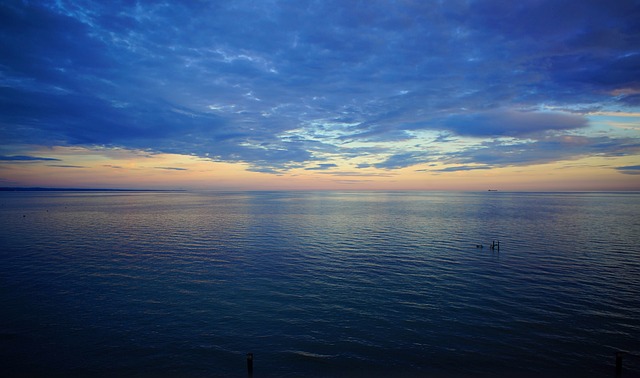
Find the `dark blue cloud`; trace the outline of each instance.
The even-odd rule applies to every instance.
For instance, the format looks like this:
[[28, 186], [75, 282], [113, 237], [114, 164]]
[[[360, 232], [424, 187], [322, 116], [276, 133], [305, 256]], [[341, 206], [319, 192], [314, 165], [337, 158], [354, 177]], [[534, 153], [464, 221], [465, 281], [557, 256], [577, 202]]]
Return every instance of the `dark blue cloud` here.
[[615, 168], [617, 169], [620, 173], [632, 175], [640, 175], [640, 165], [637, 165], [633, 166], [623, 166]]
[[337, 165], [332, 163], [325, 163], [321, 164], [316, 165], [318, 166], [310, 167], [306, 168], [306, 170], [325, 170], [337, 167]]
[[511, 143], [506, 143], [499, 141], [484, 142], [480, 146], [448, 154], [442, 157], [442, 161], [453, 164], [480, 164], [492, 167], [521, 166], [532, 164], [540, 164], [566, 160], [571, 160], [588, 156], [601, 156], [608, 157], [631, 156], [640, 153], [640, 144], [636, 139], [628, 138], [590, 137], [564, 135], [542, 138], [543, 139]]
[[16, 155], [14, 156], [0, 156], [0, 161], [11, 162], [22, 162], [43, 161], [60, 161], [60, 159], [44, 157], [30, 156], [20, 155]]
[[[403, 2], [285, 1], [263, 2], [247, 1], [203, 2], [54, 1], [28, 2], [14, 0], [0, 3], [0, 136], [7, 145], [106, 146], [191, 155], [222, 161], [248, 163], [253, 171], [278, 173], [288, 169], [322, 167], [326, 152], [349, 159], [359, 155], [391, 156], [369, 164], [390, 170], [432, 160], [434, 154], [399, 150], [398, 143], [420, 144], [420, 131], [445, 132], [435, 143], [451, 144], [457, 135], [490, 138], [505, 136], [543, 141], [547, 135], [588, 126], [580, 112], [596, 109], [636, 110], [640, 88], [640, 3], [632, 0], [619, 0], [612, 4], [596, 1], [549, 0], [516, 2], [492, 1]], [[355, 148], [353, 142], [376, 143], [377, 151]], [[541, 112], [547, 106], [566, 111]]]
[[396, 154], [390, 156], [383, 161], [380, 162], [373, 165], [374, 167], [382, 169], [397, 169], [407, 167], [428, 161], [431, 159], [427, 155], [421, 152], [404, 152]]
[[432, 169], [428, 171], [437, 172], [452, 172], [465, 171], [480, 170], [484, 170], [491, 169], [490, 167], [486, 166], [452, 166], [454, 167], [450, 167], [439, 169]]
[[640, 94], [634, 94], [632, 95], [628, 95], [622, 96], [618, 101], [624, 105], [626, 105], [634, 107], [640, 107]]
[[579, 115], [568, 114], [564, 113], [538, 112], [528, 112], [505, 110], [494, 110], [486, 112], [466, 114], [454, 114], [446, 118], [442, 124], [443, 127], [459, 135], [478, 136], [525, 136], [551, 130], [567, 130], [583, 128], [587, 126], [587, 122], [585, 118]]
[[75, 168], [73, 169], [80, 168], [87, 168], [86, 166], [72, 165], [54, 164], [50, 164], [52, 165], [46, 165], [50, 167], [65, 168]]

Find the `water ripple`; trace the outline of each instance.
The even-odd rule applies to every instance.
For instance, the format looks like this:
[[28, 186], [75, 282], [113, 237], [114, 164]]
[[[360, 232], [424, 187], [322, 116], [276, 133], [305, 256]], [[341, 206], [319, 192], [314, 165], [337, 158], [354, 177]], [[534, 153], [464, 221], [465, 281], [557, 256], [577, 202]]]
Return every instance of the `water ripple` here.
[[[2, 193], [0, 220], [0, 305], [7, 309], [0, 319], [0, 334], [17, 335], [0, 340], [1, 352], [9, 363], [0, 372], [64, 375], [235, 376], [244, 374], [244, 353], [255, 352], [256, 371], [262, 376], [610, 376], [614, 352], [620, 350], [637, 354], [640, 331], [640, 246], [640, 198], [637, 194], [451, 193], [135, 193], [116, 195], [57, 193]], [[640, 376], [640, 362], [629, 357], [625, 362], [626, 376]], [[494, 240], [501, 240], [500, 251], [489, 248]], [[34, 351], [44, 358], [33, 362]]]

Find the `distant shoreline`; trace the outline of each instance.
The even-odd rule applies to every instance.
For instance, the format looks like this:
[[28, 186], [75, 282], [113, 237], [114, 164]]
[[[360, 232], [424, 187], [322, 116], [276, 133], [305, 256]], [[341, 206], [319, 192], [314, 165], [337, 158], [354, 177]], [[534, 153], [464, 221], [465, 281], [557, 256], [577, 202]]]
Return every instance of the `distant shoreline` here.
[[6, 192], [7, 191], [62, 191], [85, 192], [183, 192], [186, 190], [156, 189], [119, 189], [97, 188], [57, 188], [35, 187], [0, 187], [0, 191]]

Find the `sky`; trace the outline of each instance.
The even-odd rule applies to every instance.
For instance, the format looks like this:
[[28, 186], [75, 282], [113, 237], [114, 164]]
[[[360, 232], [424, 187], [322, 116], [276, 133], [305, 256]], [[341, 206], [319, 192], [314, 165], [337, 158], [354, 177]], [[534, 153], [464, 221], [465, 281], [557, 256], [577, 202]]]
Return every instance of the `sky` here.
[[0, 3], [0, 186], [241, 190], [510, 190], [527, 191], [640, 190], [640, 0], [410, 1], [302, 0], [200, 1], [5, 0]]

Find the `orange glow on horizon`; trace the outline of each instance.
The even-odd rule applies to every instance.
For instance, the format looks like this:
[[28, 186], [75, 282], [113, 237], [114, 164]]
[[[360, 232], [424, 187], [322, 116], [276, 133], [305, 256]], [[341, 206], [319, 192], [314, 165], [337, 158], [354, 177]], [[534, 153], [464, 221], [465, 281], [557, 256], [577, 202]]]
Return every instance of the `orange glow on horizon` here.
[[430, 167], [416, 166], [397, 170], [361, 169], [338, 167], [323, 171], [296, 169], [279, 175], [249, 171], [247, 164], [216, 162], [192, 156], [165, 154], [150, 154], [138, 151], [100, 149], [92, 150], [79, 148], [57, 147], [38, 153], [60, 160], [13, 163], [0, 165], [0, 174], [5, 178], [3, 186], [156, 189], [235, 190], [464, 190], [483, 191], [489, 189], [520, 191], [555, 191], [640, 190], [640, 176], [619, 173], [612, 166], [634, 165], [633, 157], [621, 158], [587, 158], [574, 161], [521, 167], [513, 167], [445, 172], [438, 172], [442, 167]]

